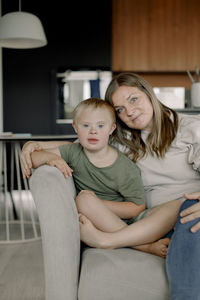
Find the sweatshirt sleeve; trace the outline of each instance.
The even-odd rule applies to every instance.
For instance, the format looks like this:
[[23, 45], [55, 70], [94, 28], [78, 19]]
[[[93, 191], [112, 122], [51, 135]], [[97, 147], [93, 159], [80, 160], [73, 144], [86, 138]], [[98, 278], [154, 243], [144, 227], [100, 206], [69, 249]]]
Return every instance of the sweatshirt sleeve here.
[[185, 144], [185, 145], [188, 149], [188, 163], [192, 165], [193, 169], [200, 172], [200, 115], [191, 115], [185, 117], [181, 119], [180, 128], [180, 133], [181, 139], [180, 137], [181, 142]]

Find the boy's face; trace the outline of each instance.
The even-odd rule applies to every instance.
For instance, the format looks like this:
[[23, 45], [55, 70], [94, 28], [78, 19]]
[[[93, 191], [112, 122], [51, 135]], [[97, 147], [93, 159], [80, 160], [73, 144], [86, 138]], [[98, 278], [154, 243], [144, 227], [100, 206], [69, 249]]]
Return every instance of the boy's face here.
[[72, 124], [78, 136], [79, 141], [84, 148], [88, 150], [97, 151], [95, 150], [100, 150], [107, 146], [108, 142], [109, 136], [114, 130], [116, 126], [111, 117], [110, 113], [107, 109], [103, 108], [88, 108], [81, 111], [75, 123]]

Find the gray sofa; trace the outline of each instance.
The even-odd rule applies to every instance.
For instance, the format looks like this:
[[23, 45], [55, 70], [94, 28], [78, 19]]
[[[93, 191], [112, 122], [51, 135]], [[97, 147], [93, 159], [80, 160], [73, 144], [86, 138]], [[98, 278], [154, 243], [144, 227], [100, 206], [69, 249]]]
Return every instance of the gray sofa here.
[[79, 226], [77, 212], [74, 200], [75, 192], [74, 186], [72, 178], [65, 179], [62, 173], [56, 168], [47, 166], [43, 166], [35, 170], [30, 180], [30, 186], [38, 211], [42, 234], [45, 273], [46, 295], [46, 300], [123, 300], [127, 299], [140, 300], [164, 300], [169, 299], [169, 295], [168, 284], [165, 271], [165, 260], [159, 257], [128, 248], [123, 248], [114, 250], [110, 250], [87, 248], [80, 247]]

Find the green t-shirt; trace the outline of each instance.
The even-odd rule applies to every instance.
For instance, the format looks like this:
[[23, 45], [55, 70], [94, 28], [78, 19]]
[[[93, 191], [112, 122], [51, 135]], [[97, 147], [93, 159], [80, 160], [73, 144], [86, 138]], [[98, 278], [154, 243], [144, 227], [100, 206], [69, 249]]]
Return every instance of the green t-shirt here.
[[118, 157], [112, 165], [105, 167], [101, 168], [97, 167], [90, 162], [85, 153], [82, 146], [78, 143], [72, 144], [59, 146], [61, 156], [73, 170], [73, 176], [77, 192], [77, 193], [83, 190], [89, 190], [94, 192], [99, 198], [103, 200], [118, 201], [128, 201], [133, 202], [138, 205], [143, 204], [145, 201], [144, 191], [140, 173], [140, 169], [129, 159], [126, 156], [116, 149], [118, 153]]

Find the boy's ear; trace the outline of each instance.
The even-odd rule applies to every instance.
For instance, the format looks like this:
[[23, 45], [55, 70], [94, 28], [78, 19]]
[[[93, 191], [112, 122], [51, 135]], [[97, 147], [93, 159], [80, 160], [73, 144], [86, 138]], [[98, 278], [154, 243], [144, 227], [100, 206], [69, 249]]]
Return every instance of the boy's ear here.
[[72, 125], [73, 127], [76, 133], [77, 133], [77, 130], [75, 122], [73, 120]]
[[116, 128], [116, 123], [113, 123], [111, 129], [110, 134], [112, 134]]

